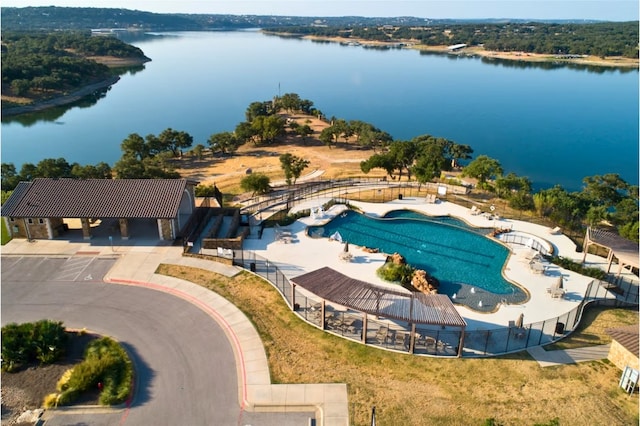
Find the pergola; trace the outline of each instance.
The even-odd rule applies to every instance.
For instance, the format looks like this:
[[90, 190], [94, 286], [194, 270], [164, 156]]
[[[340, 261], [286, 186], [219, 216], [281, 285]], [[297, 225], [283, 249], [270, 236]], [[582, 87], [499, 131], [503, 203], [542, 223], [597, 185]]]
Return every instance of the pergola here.
[[[416, 331], [416, 324], [457, 327], [461, 329], [458, 348], [458, 356], [461, 356], [464, 340], [464, 331], [466, 323], [457, 310], [447, 295], [437, 294], [424, 294], [420, 292], [405, 292], [382, 287], [349, 277], [328, 267], [324, 267], [291, 279], [293, 288], [291, 293], [295, 295], [295, 286], [299, 285], [310, 292], [323, 299], [322, 306], [322, 317], [324, 317], [325, 301], [329, 301], [367, 314], [407, 322], [411, 328], [412, 341]], [[367, 315], [363, 316], [363, 323], [366, 330]]]
[[639, 250], [638, 244], [622, 237], [615, 233], [601, 229], [588, 227], [586, 233], [583, 248], [584, 253], [582, 261], [584, 264], [589, 247], [594, 244], [608, 249], [607, 263], [608, 261], [607, 274], [610, 270], [614, 257], [618, 260], [618, 268], [616, 276], [619, 276], [624, 266], [628, 266], [638, 268], [640, 267], [638, 254]]

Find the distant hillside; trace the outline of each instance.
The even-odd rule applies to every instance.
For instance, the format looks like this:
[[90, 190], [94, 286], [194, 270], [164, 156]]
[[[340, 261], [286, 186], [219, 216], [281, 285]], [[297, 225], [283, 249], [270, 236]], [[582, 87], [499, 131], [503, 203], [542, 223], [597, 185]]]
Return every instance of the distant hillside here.
[[[351, 16], [343, 17], [300, 17], [249, 15], [189, 14], [161, 14], [134, 10], [105, 8], [74, 8], [49, 6], [51, 7], [26, 7], [22, 8], [8, 7], [1, 8], [3, 30], [20, 30], [24, 31], [70, 29], [81, 30], [103, 28], [122, 28], [159, 31], [188, 31], [227, 29], [302, 26], [314, 25], [319, 26], [379, 26], [383, 25], [406, 26], [420, 26], [436, 24], [487, 23], [523, 23], [529, 20], [499, 19], [467, 20], [445, 19], [433, 19], [413, 17], [400, 17], [372, 18]], [[544, 22], [582, 23], [595, 21], [571, 20], [550, 21]]]

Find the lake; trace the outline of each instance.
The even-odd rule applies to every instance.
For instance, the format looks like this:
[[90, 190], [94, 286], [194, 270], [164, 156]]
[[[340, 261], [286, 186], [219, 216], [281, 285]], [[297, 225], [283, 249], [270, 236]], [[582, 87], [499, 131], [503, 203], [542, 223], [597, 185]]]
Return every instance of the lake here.
[[42, 159], [64, 157], [70, 162], [93, 164], [102, 161], [112, 164], [121, 157], [120, 144], [130, 133], [157, 134], [168, 127], [189, 132], [197, 143], [205, 144], [211, 134], [235, 129], [250, 102], [269, 100], [276, 95], [293, 92], [310, 101], [328, 117], [364, 120], [390, 133], [397, 140], [405, 140], [426, 133], [472, 146], [475, 156], [483, 154], [498, 159], [506, 171], [529, 177], [537, 188], [560, 184], [571, 191], [580, 189], [582, 177], [615, 172], [631, 183], [638, 184], [639, 86], [637, 70], [622, 71], [559, 66], [553, 67], [483, 60], [475, 57], [423, 54], [411, 49], [380, 50], [264, 35], [256, 31], [231, 32], [188, 32], [164, 34], [131, 42], [152, 59], [142, 70], [128, 72], [101, 98], [80, 105], [2, 121], [2, 162], [12, 162], [19, 169], [24, 162], [36, 163]]

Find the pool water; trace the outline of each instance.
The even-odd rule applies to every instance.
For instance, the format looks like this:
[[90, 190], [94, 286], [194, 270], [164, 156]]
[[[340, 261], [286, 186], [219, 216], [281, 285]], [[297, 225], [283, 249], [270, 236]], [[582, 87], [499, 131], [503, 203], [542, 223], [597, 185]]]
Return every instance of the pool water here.
[[404, 256], [408, 264], [418, 269], [423, 269], [440, 281], [439, 293], [451, 296], [465, 293], [466, 303], [458, 297], [457, 302], [478, 308], [475, 293], [491, 294], [488, 299], [486, 294], [484, 306], [480, 306], [480, 310], [493, 309], [501, 300], [506, 299], [512, 304], [526, 299], [526, 294], [519, 288], [504, 279], [501, 272], [509, 253], [507, 248], [486, 236], [490, 229], [482, 229], [472, 228], [463, 221], [448, 217], [429, 217], [416, 212], [404, 210], [397, 210], [389, 213], [384, 218], [374, 218], [350, 211], [338, 216], [324, 226], [309, 227], [309, 235], [315, 237], [329, 237], [338, 231], [344, 241], [360, 246], [379, 249], [383, 253], [391, 254], [396, 252]]

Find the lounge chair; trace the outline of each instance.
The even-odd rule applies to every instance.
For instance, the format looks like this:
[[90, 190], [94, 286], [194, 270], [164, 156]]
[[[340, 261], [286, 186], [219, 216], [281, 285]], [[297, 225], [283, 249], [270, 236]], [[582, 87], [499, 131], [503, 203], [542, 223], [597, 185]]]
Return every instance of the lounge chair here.
[[546, 270], [546, 265], [545, 265], [539, 261], [535, 260], [533, 260], [530, 264], [530, 266], [531, 270], [535, 273], [544, 274]]
[[482, 213], [480, 209], [479, 209], [474, 205], [473, 205], [470, 210], [470, 213], [473, 215], [478, 215]]
[[382, 344], [386, 343], [388, 336], [389, 329], [385, 326], [380, 326], [376, 333], [375, 338], [375, 339], [378, 344]]
[[407, 347], [406, 341], [407, 339], [407, 334], [403, 332], [399, 331], [395, 332], [394, 345], [395, 346]]
[[550, 294], [552, 298], [561, 298], [565, 296], [566, 292], [565, 288], [561, 288], [562, 278], [560, 278], [552, 284], [551, 287], [547, 288], [547, 293], [549, 293]]
[[549, 230], [549, 233], [553, 235], [556, 235], [561, 233], [561, 229], [560, 227], [556, 227], [554, 228]]

